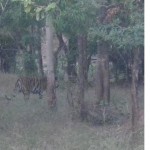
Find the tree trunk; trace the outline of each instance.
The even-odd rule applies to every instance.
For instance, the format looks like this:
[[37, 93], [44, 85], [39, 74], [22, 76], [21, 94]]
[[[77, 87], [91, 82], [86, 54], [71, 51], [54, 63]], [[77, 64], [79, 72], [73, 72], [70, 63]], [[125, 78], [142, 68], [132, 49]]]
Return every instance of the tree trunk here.
[[63, 36], [62, 34], [58, 34], [57, 32], [57, 37], [59, 41], [59, 45], [58, 52], [59, 50], [59, 49], [63, 49], [66, 55], [67, 61], [67, 68], [66, 70], [69, 81], [73, 82], [71, 81], [75, 82], [77, 77], [76, 64], [76, 60], [77, 62], [76, 58], [77, 54], [76, 56], [77, 46], [76, 48], [77, 42], [77, 37], [75, 36], [71, 36], [68, 42], [68, 46], [64, 41]]
[[131, 91], [132, 95], [131, 93], [132, 97], [132, 145], [134, 146], [136, 139], [136, 132], [138, 121], [139, 106], [138, 101], [138, 82], [139, 74], [139, 70], [140, 58], [139, 60], [140, 49], [136, 49], [135, 51], [134, 49], [134, 55], [132, 69], [132, 80]]
[[98, 101], [98, 105], [103, 99], [103, 91], [104, 93], [103, 84], [103, 77], [102, 68], [102, 64], [101, 60], [102, 62], [101, 57], [101, 47], [99, 42], [98, 41], [97, 47], [98, 55], [97, 62], [96, 77], [95, 83], [96, 85], [96, 93]]
[[104, 60], [103, 74], [103, 81], [104, 83], [103, 82], [104, 88], [104, 99], [107, 103], [108, 102], [109, 105], [110, 101], [110, 88], [109, 73], [109, 61], [108, 50], [108, 46], [104, 44], [104, 47], [103, 47], [105, 51], [104, 52], [104, 56], [105, 62]]
[[51, 107], [55, 107], [56, 105], [56, 100], [55, 85], [55, 81], [54, 66], [54, 60], [53, 45], [53, 27], [51, 22], [49, 18], [49, 16], [47, 16], [46, 21], [46, 49], [47, 65], [47, 89], [48, 101], [48, 105]]
[[67, 70], [68, 78], [71, 82], [72, 80], [75, 81], [77, 77], [76, 64], [76, 55], [77, 47], [76, 46], [77, 42], [77, 38], [72, 36], [69, 40], [69, 48], [67, 54]]
[[38, 50], [38, 62], [39, 72], [40, 76], [44, 76], [43, 64], [42, 55], [42, 37], [41, 39], [42, 33], [40, 31], [39, 27], [38, 30], [38, 36], [40, 36], [40, 41], [37, 48]]
[[84, 83], [85, 89], [88, 85], [88, 71], [90, 63], [90, 57], [88, 60], [87, 52], [86, 48], [87, 50], [87, 36], [84, 36], [83, 39], [83, 48], [85, 49], [84, 52], [84, 66], [83, 64], [84, 70], [83, 68], [84, 72]]
[[39, 66], [39, 70], [40, 76], [44, 76], [43, 64], [42, 57], [41, 49], [39, 49], [38, 53], [39, 57], [38, 60]]
[[88, 77], [89, 68], [91, 63], [91, 55], [92, 57], [91, 53], [88, 57], [86, 52], [86, 57], [85, 68], [86, 66], [85, 71], [85, 88], [87, 88], [89, 86]]
[[78, 80], [78, 84], [79, 90], [78, 88], [79, 92], [78, 95], [78, 99], [80, 110], [80, 116], [82, 120], [85, 120], [87, 116], [87, 114], [85, 106], [84, 96], [85, 92], [84, 94], [85, 90], [85, 74], [84, 70], [85, 72], [84, 68], [85, 69], [86, 51], [85, 36], [81, 35], [79, 35], [78, 38], [78, 48], [79, 56], [78, 61], [79, 65]]
[[115, 82], [118, 83], [119, 78], [118, 74], [119, 75], [118, 71], [118, 67], [116, 65], [114, 71], [115, 69]]
[[98, 50], [98, 58], [97, 63], [96, 80], [96, 92], [98, 101], [98, 105], [102, 100], [105, 104], [106, 102], [109, 103], [110, 101], [110, 92], [109, 75], [109, 63], [108, 52], [108, 48], [107, 43], [100, 44], [100, 43], [99, 41], [97, 46]]

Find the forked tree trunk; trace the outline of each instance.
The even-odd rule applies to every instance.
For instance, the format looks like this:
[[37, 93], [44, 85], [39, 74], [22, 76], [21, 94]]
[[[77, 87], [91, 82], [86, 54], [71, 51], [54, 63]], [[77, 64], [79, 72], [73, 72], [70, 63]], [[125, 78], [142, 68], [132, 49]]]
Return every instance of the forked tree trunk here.
[[95, 83], [96, 81], [96, 93], [98, 101], [97, 100], [98, 105], [102, 100], [105, 104], [106, 102], [109, 103], [110, 101], [110, 92], [109, 75], [109, 63], [108, 52], [108, 48], [107, 43], [100, 44], [100, 43], [99, 41], [97, 46], [98, 50], [98, 56], [97, 65], [96, 78]]
[[[77, 77], [76, 66], [76, 53], [75, 55], [77, 47], [76, 46], [77, 42], [77, 38], [75, 37], [71, 37], [68, 42], [69, 43], [68, 45], [64, 42], [62, 34], [57, 34], [57, 37], [59, 41], [59, 48], [57, 49], [63, 49], [66, 55], [67, 59], [67, 73], [69, 77], [72, 76], [75, 78]], [[87, 52], [85, 52], [86, 59], [84, 68], [85, 82], [88, 82], [88, 72], [91, 61], [91, 55], [87, 56]], [[85, 48], [87, 44], [87, 37], [84, 38]]]
[[84, 99], [85, 85], [85, 72], [84, 72], [85, 67], [86, 63], [85, 65], [86, 55], [86, 43], [85, 36], [81, 35], [79, 35], [78, 38], [78, 48], [79, 56], [78, 60], [79, 64], [78, 81], [78, 85], [79, 89], [78, 88], [79, 92], [78, 95], [78, 99], [80, 110], [80, 116], [82, 120], [86, 119], [87, 115], [85, 103]]
[[55, 85], [55, 81], [54, 66], [54, 60], [53, 45], [53, 27], [51, 22], [49, 18], [48, 17], [50, 16], [47, 16], [46, 21], [46, 49], [47, 65], [47, 89], [48, 101], [48, 105], [51, 107], [55, 107], [56, 105], [56, 100]]
[[136, 139], [136, 131], [138, 123], [139, 110], [138, 97], [138, 86], [139, 70], [140, 61], [139, 57], [140, 53], [140, 49], [139, 48], [135, 50], [134, 51], [134, 56], [132, 68], [132, 84], [131, 89], [132, 95], [131, 93], [132, 97], [132, 145], [134, 146]]

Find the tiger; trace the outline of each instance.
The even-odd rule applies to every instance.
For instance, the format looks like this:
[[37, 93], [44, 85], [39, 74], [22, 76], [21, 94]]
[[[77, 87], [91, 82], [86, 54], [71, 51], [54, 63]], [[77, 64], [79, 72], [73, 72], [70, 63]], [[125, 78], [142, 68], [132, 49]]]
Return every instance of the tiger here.
[[[23, 93], [24, 97], [25, 100], [29, 100], [29, 98], [31, 93], [33, 94], [37, 94], [39, 95], [39, 99], [42, 99], [43, 97], [43, 92], [47, 90], [47, 78], [45, 77], [19, 77], [16, 82], [15, 85], [14, 91], [15, 95], [17, 93]], [[55, 88], [58, 88], [59, 85], [58, 84], [57, 77], [55, 77]]]

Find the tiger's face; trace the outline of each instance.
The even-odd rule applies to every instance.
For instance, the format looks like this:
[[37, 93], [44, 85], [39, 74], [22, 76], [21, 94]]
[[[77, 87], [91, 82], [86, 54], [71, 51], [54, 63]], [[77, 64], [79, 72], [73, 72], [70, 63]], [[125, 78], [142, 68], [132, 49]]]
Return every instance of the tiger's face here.
[[15, 87], [13, 90], [14, 93], [18, 93], [21, 92], [21, 88], [20, 88], [22, 85], [21, 81], [19, 81], [19, 78], [16, 82]]
[[26, 89], [28, 89], [26, 85], [26, 79], [24, 78], [19, 78], [16, 82], [14, 90], [13, 88], [14, 95], [13, 93], [13, 97], [17, 97], [15, 96], [19, 93], [23, 93], [25, 101], [27, 99], [29, 99], [30, 92], [28, 92], [30, 91]]

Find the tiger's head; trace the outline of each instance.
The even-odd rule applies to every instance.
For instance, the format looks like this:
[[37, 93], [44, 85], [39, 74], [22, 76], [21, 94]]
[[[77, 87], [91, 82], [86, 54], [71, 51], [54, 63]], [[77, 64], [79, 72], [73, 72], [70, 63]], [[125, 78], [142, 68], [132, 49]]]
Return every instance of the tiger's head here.
[[15, 85], [15, 88], [13, 89], [14, 93], [18, 93], [21, 92], [21, 83], [19, 79], [18, 79]]

